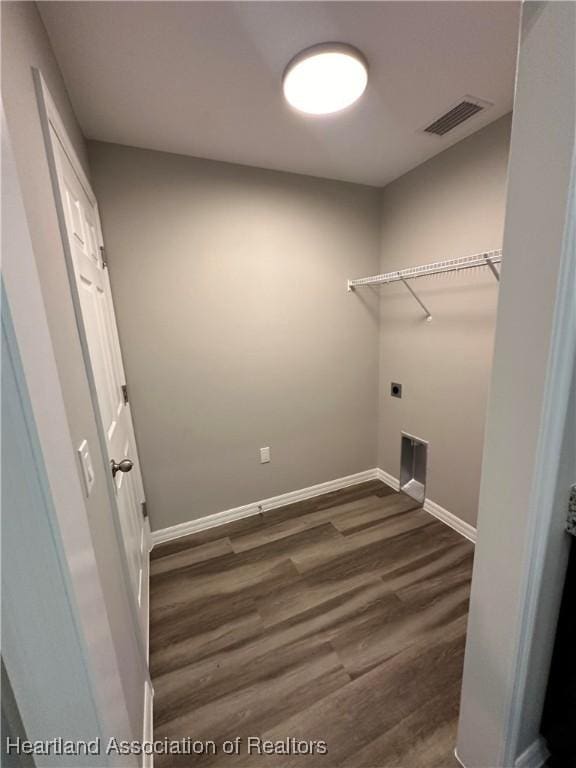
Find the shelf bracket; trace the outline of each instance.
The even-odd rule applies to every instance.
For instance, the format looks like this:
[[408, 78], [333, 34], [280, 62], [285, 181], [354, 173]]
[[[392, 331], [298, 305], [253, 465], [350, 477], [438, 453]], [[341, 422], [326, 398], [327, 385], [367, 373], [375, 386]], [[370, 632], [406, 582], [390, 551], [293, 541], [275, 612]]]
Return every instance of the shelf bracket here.
[[491, 259], [490, 255], [486, 254], [483, 254], [484, 260], [485, 258], [486, 263], [498, 283], [500, 281], [500, 277], [499, 273]]
[[398, 272], [398, 276], [401, 281], [426, 314], [426, 319], [429, 323], [432, 319], [432, 316], [425, 304], [421, 300], [412, 288], [408, 283], [406, 279]]

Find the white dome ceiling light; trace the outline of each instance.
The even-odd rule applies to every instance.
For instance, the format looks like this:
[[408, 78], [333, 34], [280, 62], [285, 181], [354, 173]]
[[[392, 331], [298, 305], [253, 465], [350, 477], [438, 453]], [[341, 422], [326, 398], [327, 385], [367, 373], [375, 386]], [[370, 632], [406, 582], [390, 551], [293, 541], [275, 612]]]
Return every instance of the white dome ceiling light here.
[[284, 73], [283, 82], [284, 95], [289, 104], [299, 111], [316, 115], [324, 115], [340, 111], [357, 101], [365, 90], [368, 78], [366, 61], [360, 52], [351, 46], [338, 43], [323, 43], [306, 49], [297, 55], [289, 64]]

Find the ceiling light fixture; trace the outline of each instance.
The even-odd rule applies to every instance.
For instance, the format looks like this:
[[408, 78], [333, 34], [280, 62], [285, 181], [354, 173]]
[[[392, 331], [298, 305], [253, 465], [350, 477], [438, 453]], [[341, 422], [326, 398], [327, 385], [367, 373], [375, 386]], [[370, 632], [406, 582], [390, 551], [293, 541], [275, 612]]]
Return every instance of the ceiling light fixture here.
[[337, 43], [324, 43], [306, 49], [297, 55], [289, 64], [284, 74], [283, 81], [284, 95], [289, 104], [298, 110], [309, 114], [322, 115], [337, 112], [356, 102], [365, 90], [368, 78], [366, 61], [359, 51], [348, 45]]

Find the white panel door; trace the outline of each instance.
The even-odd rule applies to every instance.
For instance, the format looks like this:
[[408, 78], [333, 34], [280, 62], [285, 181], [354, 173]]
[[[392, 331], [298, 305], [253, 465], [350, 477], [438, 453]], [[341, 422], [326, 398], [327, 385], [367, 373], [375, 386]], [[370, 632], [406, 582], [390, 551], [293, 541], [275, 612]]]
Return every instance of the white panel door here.
[[143, 636], [147, 638], [148, 606], [147, 592], [148, 528], [143, 513], [144, 494], [130, 409], [125, 397], [125, 378], [107, 269], [102, 260], [102, 239], [97, 204], [90, 190], [85, 190], [55, 132], [51, 129], [61, 197], [86, 340], [110, 469], [113, 478], [121, 530], [133, 590], [138, 609]]

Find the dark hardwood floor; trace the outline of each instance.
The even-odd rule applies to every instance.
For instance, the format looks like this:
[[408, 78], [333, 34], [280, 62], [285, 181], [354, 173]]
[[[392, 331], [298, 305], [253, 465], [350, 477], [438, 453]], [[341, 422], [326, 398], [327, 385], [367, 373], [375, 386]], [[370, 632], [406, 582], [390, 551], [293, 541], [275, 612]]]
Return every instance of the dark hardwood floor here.
[[[181, 738], [215, 742], [217, 754], [189, 755], [156, 756], [155, 767], [205, 765], [255, 768], [324, 766], [328, 768], [451, 768], [457, 764], [453, 757], [473, 552], [472, 544], [422, 510], [411, 498], [394, 492], [379, 482], [370, 482], [163, 544], [152, 551], [150, 663], [154, 685], [154, 739]], [[274, 747], [293, 754], [248, 754], [247, 741], [249, 735], [276, 742], [292, 738], [304, 742], [326, 742], [327, 755], [316, 745], [314, 754], [294, 754], [295, 743]], [[242, 737], [240, 755], [223, 755], [223, 741]]]

